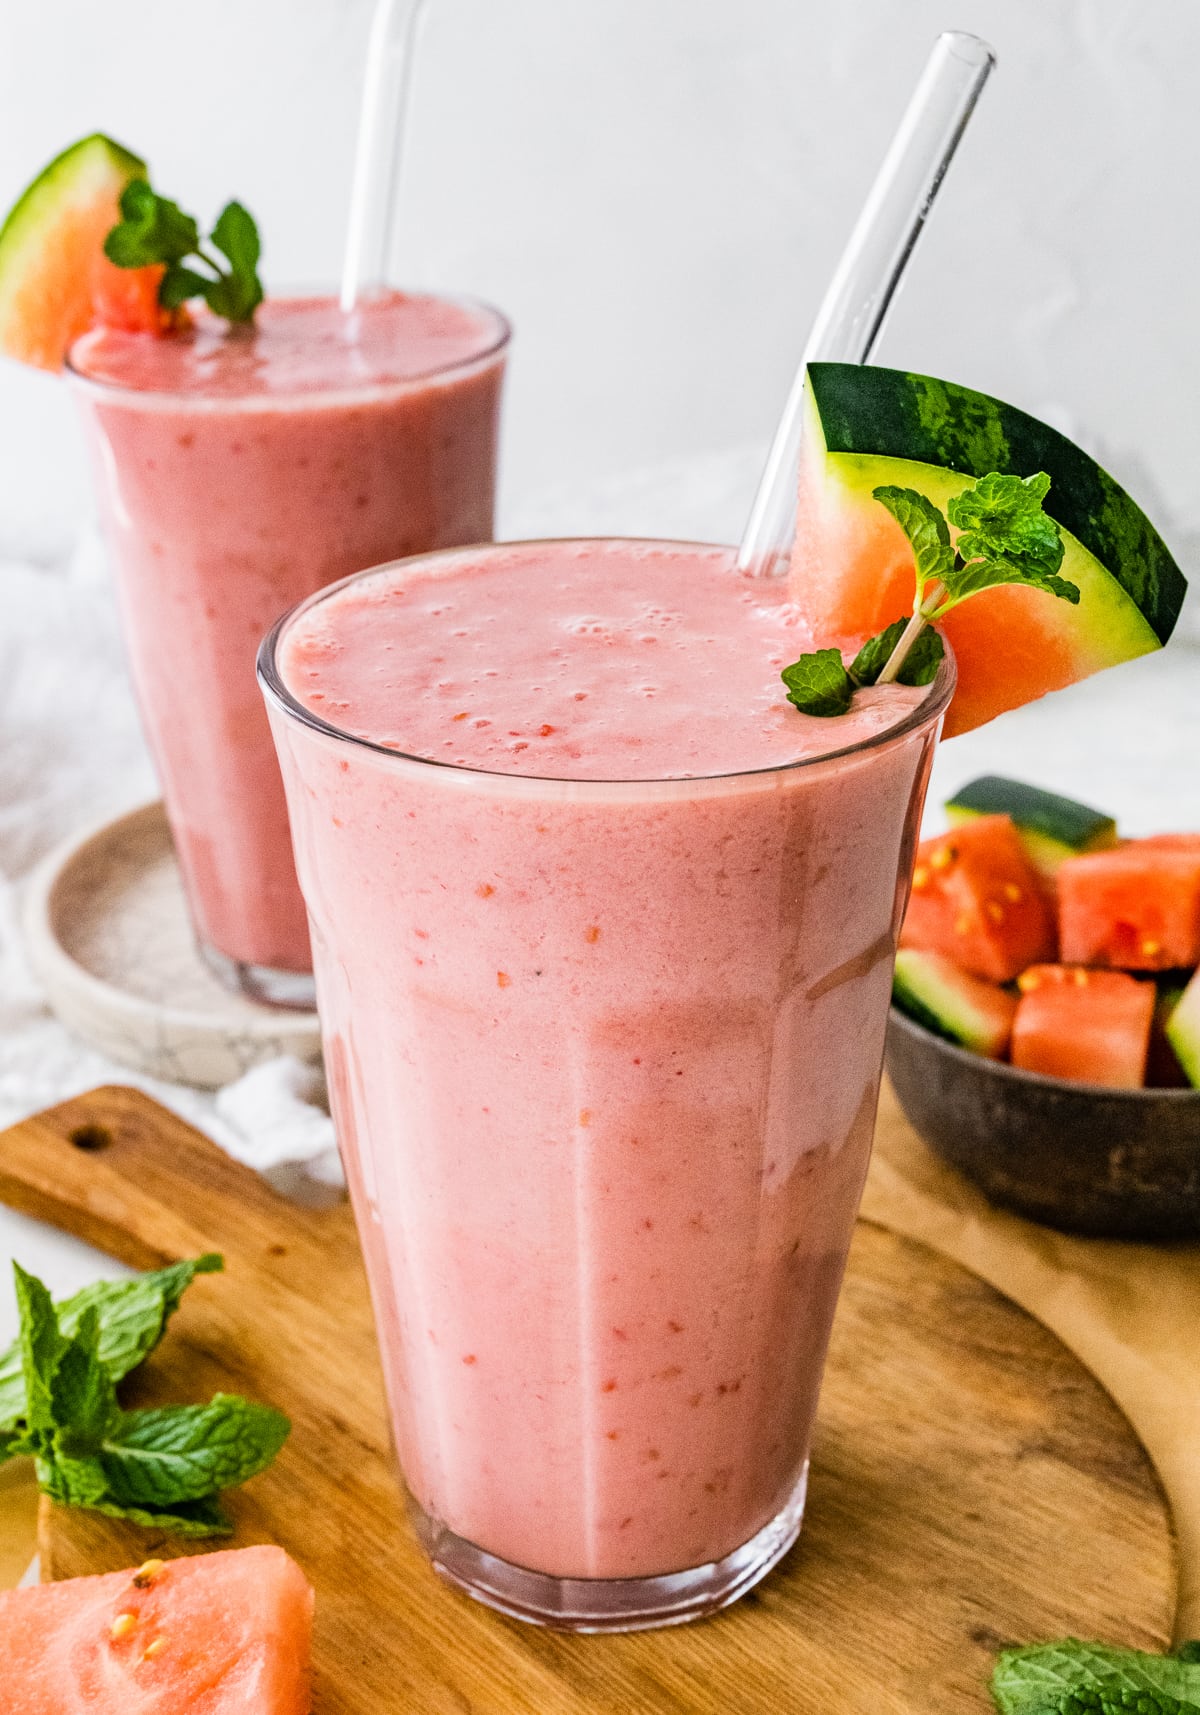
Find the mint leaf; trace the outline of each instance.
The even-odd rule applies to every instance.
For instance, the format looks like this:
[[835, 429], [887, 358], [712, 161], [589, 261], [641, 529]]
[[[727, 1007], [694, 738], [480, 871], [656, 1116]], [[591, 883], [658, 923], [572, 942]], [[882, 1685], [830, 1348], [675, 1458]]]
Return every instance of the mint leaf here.
[[917, 607], [923, 601], [926, 587], [930, 584], [943, 582], [955, 563], [946, 518], [931, 500], [915, 490], [893, 486], [881, 486], [873, 490], [873, 497], [885, 507], [901, 526], [913, 549], [917, 579]]
[[145, 180], [133, 180], [120, 198], [121, 221], [109, 231], [103, 243], [106, 256], [120, 268], [139, 268], [160, 263], [166, 268], [159, 286], [159, 301], [167, 310], [177, 310], [188, 300], [201, 296], [213, 312], [235, 323], [250, 322], [264, 294], [257, 270], [261, 247], [257, 226], [246, 208], [235, 201], [225, 205], [210, 235], [210, 242], [227, 267], [204, 247], [197, 222], [169, 199], [159, 196]]
[[991, 472], [948, 502], [947, 511], [950, 523], [960, 532], [955, 549], [964, 562], [977, 558], [1016, 557], [1038, 563], [1048, 574], [1059, 571], [1065, 550], [1057, 524], [1044, 511], [1043, 504], [1051, 485], [1049, 476], [1040, 471], [1027, 479]]
[[53, 1398], [54, 1378], [67, 1343], [60, 1333], [56, 1314], [50, 1295], [41, 1281], [25, 1272], [15, 1260], [13, 1265], [20, 1322], [19, 1347], [21, 1358], [24, 1399], [23, 1415], [30, 1433], [37, 1436], [52, 1432], [55, 1425]]
[[820, 716], [833, 716], [843, 714], [850, 708], [855, 687], [846, 670], [840, 651], [830, 648], [803, 655], [795, 662], [782, 670], [781, 677], [787, 689], [787, 700], [804, 713]]
[[1156, 1655], [1067, 1639], [1062, 1642], [1001, 1653], [990, 1684], [1000, 1715], [1046, 1715], [1047, 1710], [1056, 1714], [1064, 1697], [1085, 1692], [1104, 1693], [1114, 1709], [1121, 1707], [1112, 1701], [1116, 1694], [1161, 1694], [1187, 1702], [1200, 1699], [1200, 1664], [1191, 1664], [1177, 1657]]
[[1003, 585], [1024, 585], [1040, 589], [1077, 605], [1080, 599], [1080, 591], [1076, 585], [1055, 575], [1043, 572], [1037, 566], [1002, 557], [989, 560], [976, 560], [954, 571], [943, 585], [950, 600], [938, 610], [940, 615], [963, 600], [986, 589]]
[[105, 1437], [101, 1453], [111, 1499], [122, 1504], [160, 1505], [200, 1499], [219, 1490], [243, 1483], [275, 1459], [290, 1430], [290, 1422], [283, 1414], [235, 1395], [217, 1394], [207, 1406], [178, 1406], [126, 1414]]
[[1200, 1715], [1200, 1705], [1190, 1701], [1183, 1701], [1166, 1692], [1129, 1689], [1109, 1678], [1091, 1686], [1057, 1692], [1046, 1702], [1039, 1705], [1030, 1715]]
[[76, 1457], [62, 1455], [53, 1457], [37, 1457], [36, 1464], [39, 1487], [60, 1505], [95, 1508], [107, 1499], [107, 1480], [102, 1467], [95, 1457]]
[[200, 1538], [231, 1535], [235, 1526], [214, 1495], [194, 1502], [181, 1502], [166, 1508], [156, 1508], [120, 1504], [103, 1497], [97, 1499], [68, 1501], [63, 1504], [78, 1505], [112, 1518], [129, 1521], [149, 1529], [163, 1530], [183, 1538]]
[[1018, 584], [1038, 588], [1077, 605], [1081, 597], [1076, 585], [1058, 576], [1065, 550], [1058, 526], [1042, 509], [1051, 481], [1044, 472], [1026, 479], [992, 472], [949, 502], [949, 519], [959, 531], [955, 564], [941, 580], [949, 600], [940, 611], [986, 589], [1004, 584]]
[[[197, 1274], [221, 1271], [224, 1262], [218, 1253], [209, 1253], [122, 1281], [98, 1281], [55, 1305], [60, 1331], [70, 1339], [77, 1331], [82, 1317], [91, 1306], [97, 1308], [100, 1324], [99, 1354], [113, 1382], [118, 1382], [153, 1350], [165, 1331], [167, 1321], [178, 1306], [183, 1293]], [[23, 1377], [21, 1343], [17, 1339], [0, 1357], [0, 1436], [15, 1429], [25, 1416], [25, 1386]], [[0, 1459], [5, 1457], [0, 1443]]]
[[205, 297], [211, 310], [234, 321], [248, 321], [263, 298], [263, 289], [256, 271], [261, 252], [260, 238], [254, 220], [240, 203], [231, 200], [222, 211], [212, 230], [211, 242], [230, 262], [230, 273], [208, 290]]
[[114, 1383], [101, 1358], [99, 1346], [99, 1313], [93, 1304], [87, 1308], [80, 1320], [78, 1330], [62, 1355], [52, 1385], [52, 1406], [54, 1422], [59, 1426], [54, 1436], [55, 1458], [91, 1454], [118, 1413]]
[[[909, 622], [901, 618], [864, 644], [849, 669], [850, 677], [860, 686], [874, 684], [899, 643]], [[894, 681], [911, 686], [924, 686], [934, 681], [944, 656], [944, 644], [939, 632], [927, 627], [921, 633], [907, 655]]]
[[199, 248], [200, 238], [196, 221], [182, 212], [176, 203], [157, 195], [146, 180], [134, 179], [126, 186], [119, 203], [122, 221], [105, 236], [104, 250], [110, 261], [123, 268], [138, 268], [157, 263], [173, 264]]

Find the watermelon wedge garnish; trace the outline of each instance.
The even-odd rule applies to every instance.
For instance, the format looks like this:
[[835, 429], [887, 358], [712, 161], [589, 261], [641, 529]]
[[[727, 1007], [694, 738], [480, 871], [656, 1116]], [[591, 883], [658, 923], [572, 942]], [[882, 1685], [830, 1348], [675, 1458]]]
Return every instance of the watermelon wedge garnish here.
[[278, 1546], [255, 1546], [185, 1559], [149, 1562], [131, 1571], [68, 1580], [0, 1594], [0, 1709], [18, 1715], [62, 1715], [85, 1710], [95, 1715], [269, 1715], [309, 1715], [313, 1592], [299, 1566]]
[[129, 181], [147, 176], [144, 162], [113, 140], [97, 133], [76, 143], [53, 160], [23, 193], [0, 228], [0, 352], [20, 361], [51, 370], [60, 370], [73, 340], [98, 323], [135, 330], [159, 331], [172, 320], [157, 304], [162, 268], [118, 269], [103, 253], [104, 237], [120, 218], [119, 199]]
[[796, 541], [792, 561], [792, 592], [816, 639], [851, 651], [912, 609], [915, 584], [912, 547], [898, 524], [872, 493], [886, 484], [919, 491], [942, 510], [973, 481], [993, 471], [1025, 478], [1044, 471], [1052, 479], [1044, 509], [1060, 527], [1066, 549], [1060, 573], [1081, 591], [1078, 605], [1048, 597], [1040, 590], [1008, 585], [980, 592], [939, 622], [957, 657], [958, 689], [946, 717], [945, 736], [969, 730], [1002, 712], [1162, 646], [1172, 634], [1187, 582], [1157, 531], [1134, 501], [1093, 459], [1055, 430], [1014, 407], [956, 384], [897, 370], [837, 363], [810, 364]]

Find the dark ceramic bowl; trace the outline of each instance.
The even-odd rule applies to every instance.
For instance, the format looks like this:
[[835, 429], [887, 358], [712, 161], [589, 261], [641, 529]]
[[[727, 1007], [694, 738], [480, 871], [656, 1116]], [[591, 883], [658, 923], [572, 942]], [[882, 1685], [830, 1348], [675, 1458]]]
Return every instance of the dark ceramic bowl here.
[[936, 1154], [975, 1183], [993, 1203], [1060, 1230], [1084, 1235], [1146, 1240], [1200, 1238], [1200, 1090], [1157, 1089], [1119, 1090], [1081, 1084], [1023, 1071], [967, 1051], [940, 1038], [892, 1008], [887, 1049], [887, 1070], [908, 1120]]

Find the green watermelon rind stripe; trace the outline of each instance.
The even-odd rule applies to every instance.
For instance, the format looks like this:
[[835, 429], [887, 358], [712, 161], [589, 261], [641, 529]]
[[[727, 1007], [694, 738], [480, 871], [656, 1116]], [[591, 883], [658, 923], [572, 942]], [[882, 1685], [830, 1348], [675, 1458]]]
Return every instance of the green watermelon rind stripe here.
[[1062, 848], [1081, 852], [1094, 842], [1115, 836], [1116, 824], [1114, 818], [1080, 802], [1030, 784], [989, 774], [967, 783], [945, 802], [947, 812], [963, 811], [973, 815], [1008, 814], [1019, 829], [1039, 834]]
[[123, 184], [134, 178], [147, 176], [145, 163], [110, 137], [97, 133], [79, 141], [57, 155], [27, 187], [0, 226], [0, 291], [21, 269], [28, 246], [39, 247], [45, 229], [52, 227], [57, 209], [71, 198], [88, 179], [102, 175], [114, 183]]
[[988, 1027], [970, 1001], [963, 998], [940, 972], [931, 971], [919, 950], [907, 949], [898, 953], [893, 976], [893, 1003], [912, 1020], [943, 1039], [963, 1048], [978, 1050], [986, 1037]]
[[1169, 1015], [1165, 1027], [1167, 1037], [1190, 1083], [1195, 1087], [1200, 1087], [1200, 974], [1193, 977]]
[[828, 453], [901, 459], [952, 470], [975, 479], [993, 470], [1027, 476], [1042, 469], [1052, 478], [1045, 510], [1090, 551], [1141, 612], [1161, 644], [1170, 639], [1188, 586], [1178, 564], [1145, 513], [1106, 471], [1064, 435], [1017, 408], [957, 384], [910, 372], [837, 363], [812, 363], [807, 372]]

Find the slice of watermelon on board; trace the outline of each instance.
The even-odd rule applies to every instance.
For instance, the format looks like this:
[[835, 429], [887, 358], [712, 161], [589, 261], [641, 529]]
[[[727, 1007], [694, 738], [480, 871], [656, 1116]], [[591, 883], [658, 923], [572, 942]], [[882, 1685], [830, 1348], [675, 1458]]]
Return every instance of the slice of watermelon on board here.
[[993, 471], [1025, 477], [1044, 470], [1052, 480], [1044, 510], [1061, 526], [1066, 546], [1061, 574], [1081, 590], [1077, 606], [1034, 589], [1009, 586], [990, 589], [967, 600], [941, 623], [958, 661], [958, 689], [945, 719], [948, 737], [1100, 670], [1159, 648], [1170, 638], [1187, 585], [1164, 542], [1139, 507], [1099, 465], [1057, 431], [1012, 407], [958, 385], [891, 369], [835, 363], [809, 365], [807, 414], [802, 452], [797, 536], [792, 559], [792, 594], [819, 642], [852, 649], [911, 610], [914, 592], [913, 551], [896, 521], [873, 496], [875, 486], [891, 484], [918, 490], [943, 509], [969, 482]]
[[150, 1561], [141, 1569], [0, 1592], [0, 1709], [19, 1715], [62, 1715], [85, 1710], [91, 1715], [184, 1715], [193, 1709], [207, 1715], [309, 1715], [313, 1592], [299, 1566], [278, 1546], [257, 1546], [168, 1561]]
[[163, 331], [174, 319], [158, 305], [157, 294], [162, 268], [118, 269], [103, 253], [104, 236], [120, 220], [119, 198], [131, 179], [147, 177], [144, 162], [110, 138], [97, 134], [76, 143], [53, 160], [24, 192], [0, 228], [0, 352], [25, 363], [52, 370], [61, 370], [71, 343], [89, 328], [100, 323], [132, 330]]

